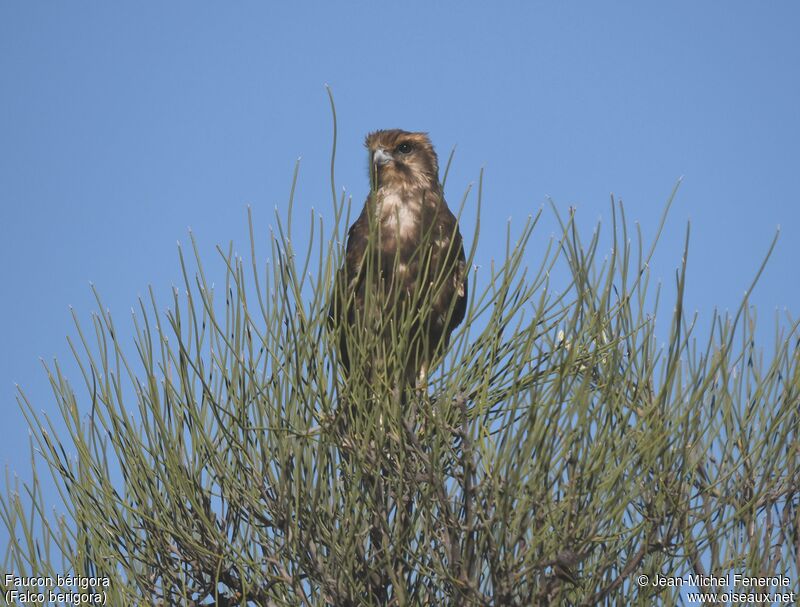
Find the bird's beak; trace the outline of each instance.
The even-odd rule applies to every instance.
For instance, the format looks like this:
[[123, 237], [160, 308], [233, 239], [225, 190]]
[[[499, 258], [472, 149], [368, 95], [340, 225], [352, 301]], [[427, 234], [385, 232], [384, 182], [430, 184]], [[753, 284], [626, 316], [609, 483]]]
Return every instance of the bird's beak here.
[[373, 154], [373, 163], [377, 165], [384, 165], [388, 163], [393, 160], [392, 156], [383, 149], [379, 147]]

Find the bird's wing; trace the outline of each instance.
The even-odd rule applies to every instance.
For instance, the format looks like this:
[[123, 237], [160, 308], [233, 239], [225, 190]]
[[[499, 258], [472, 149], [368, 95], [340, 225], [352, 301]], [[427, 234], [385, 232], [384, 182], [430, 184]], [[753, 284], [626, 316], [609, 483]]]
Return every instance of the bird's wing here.
[[362, 269], [369, 236], [369, 230], [366, 204], [361, 214], [348, 231], [344, 262], [341, 268], [337, 271], [334, 284], [334, 294], [329, 312], [331, 320], [339, 320], [347, 315], [347, 311], [352, 304], [354, 295], [357, 290], [359, 282], [364, 279]]
[[466, 258], [457, 218], [444, 203], [443, 205], [445, 211], [442, 215], [441, 224], [442, 233], [447, 236], [446, 240], [449, 250], [445, 253], [446, 263], [445, 270], [452, 279], [451, 288], [454, 301], [453, 310], [448, 323], [449, 328], [448, 332], [454, 330], [462, 321], [466, 312], [468, 292], [468, 274], [466, 266]]
[[468, 292], [468, 272], [466, 266], [466, 258], [461, 235], [457, 223], [456, 225], [456, 244], [458, 248], [458, 259], [455, 265], [453, 278], [456, 296], [456, 301], [451, 319], [450, 327], [454, 328], [460, 324], [465, 317], [467, 304]]

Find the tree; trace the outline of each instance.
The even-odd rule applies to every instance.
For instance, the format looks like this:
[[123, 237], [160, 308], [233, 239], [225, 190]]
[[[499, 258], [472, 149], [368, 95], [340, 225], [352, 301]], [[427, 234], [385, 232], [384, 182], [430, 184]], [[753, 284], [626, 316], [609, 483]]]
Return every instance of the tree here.
[[[426, 388], [405, 401], [396, 398], [391, 377], [368, 381], [354, 372], [345, 384], [337, 373], [337, 351], [326, 320], [346, 204], [335, 196], [334, 238], [328, 241], [320, 223], [298, 254], [280, 218], [270, 242], [273, 264], [260, 264], [252, 247], [252, 271], [229, 249], [224, 293], [216, 293], [204, 274], [196, 246], [194, 271], [180, 252], [185, 292], [175, 292], [170, 312], [160, 316], [154, 297], [135, 314], [136, 352], [125, 351], [110, 314], [102, 308], [92, 321], [97, 341], [90, 343], [79, 324], [74, 353], [82, 371], [83, 389], [75, 389], [56, 364], [46, 369], [67, 433], [60, 436], [20, 391], [20, 402], [33, 434], [32, 445], [61, 492], [60, 516], [50, 518], [37, 475], [23, 491], [12, 483], [0, 501], [0, 515], [11, 537], [3, 568], [16, 576], [50, 576], [39, 586], [58, 586], [58, 575], [83, 576], [62, 584], [63, 591], [104, 592], [112, 605], [519, 605], [681, 602], [681, 588], [655, 585], [671, 576], [705, 575], [788, 576], [788, 588], [773, 580], [749, 592], [796, 592], [800, 554], [798, 447], [800, 378], [797, 323], [781, 329], [774, 354], [763, 360], [753, 339], [755, 319], [745, 300], [735, 316], [715, 316], [712, 333], [697, 344], [683, 306], [686, 254], [676, 276], [677, 293], [668, 345], [656, 348], [648, 267], [655, 245], [632, 247], [623, 208], [611, 201], [613, 249], [605, 263], [597, 263], [599, 228], [588, 243], [581, 242], [572, 212], [537, 271], [526, 269], [526, 248], [540, 216], [533, 217], [508, 246], [506, 259], [483, 276], [475, 272], [467, 319]], [[566, 288], [554, 289], [549, 277], [557, 270], [571, 277]], [[360, 403], [342, 425], [340, 403]], [[2, 579], [4, 594], [18, 584]]]

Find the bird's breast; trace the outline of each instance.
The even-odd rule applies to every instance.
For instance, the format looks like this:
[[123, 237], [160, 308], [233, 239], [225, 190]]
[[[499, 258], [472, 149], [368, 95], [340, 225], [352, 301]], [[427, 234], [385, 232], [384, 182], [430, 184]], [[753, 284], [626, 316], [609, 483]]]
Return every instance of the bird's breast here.
[[398, 241], [403, 241], [414, 238], [417, 233], [421, 209], [420, 202], [409, 196], [397, 191], [391, 191], [383, 193], [379, 192], [377, 212], [383, 232]]

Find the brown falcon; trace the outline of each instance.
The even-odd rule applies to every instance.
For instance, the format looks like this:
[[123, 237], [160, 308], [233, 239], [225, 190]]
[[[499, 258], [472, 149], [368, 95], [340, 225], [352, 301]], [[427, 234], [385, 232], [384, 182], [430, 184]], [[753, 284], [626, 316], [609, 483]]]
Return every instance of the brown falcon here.
[[439, 179], [437, 156], [427, 134], [394, 129], [374, 131], [365, 138], [369, 153], [371, 191], [358, 218], [349, 229], [343, 266], [337, 273], [330, 313], [331, 324], [340, 328], [340, 354], [346, 373], [352, 373], [351, 365], [361, 364], [369, 381], [373, 378], [372, 370], [381, 365], [391, 377], [397, 371], [406, 386], [413, 386], [419, 378], [423, 383], [432, 363], [448, 343], [450, 335], [465, 317], [468, 283], [462, 239], [456, 218], [446, 204]]

